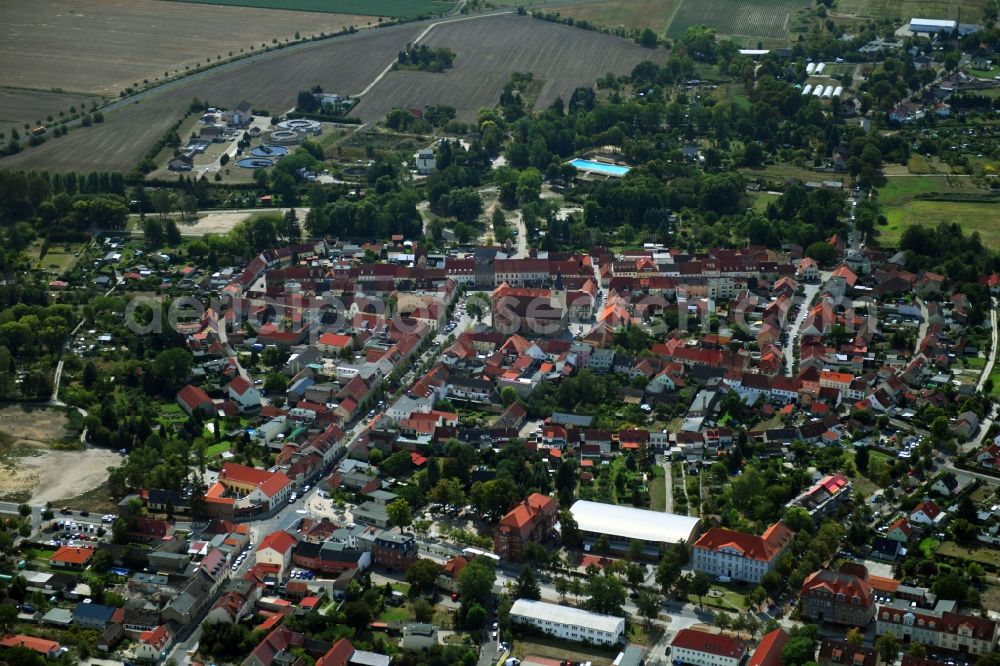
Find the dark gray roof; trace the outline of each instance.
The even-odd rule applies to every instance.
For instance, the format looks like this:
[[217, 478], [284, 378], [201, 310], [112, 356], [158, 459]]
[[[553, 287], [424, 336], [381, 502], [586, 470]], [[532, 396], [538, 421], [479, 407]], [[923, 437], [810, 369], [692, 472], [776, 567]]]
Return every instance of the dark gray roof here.
[[114, 607], [91, 603], [85, 603], [81, 602], [76, 607], [73, 613], [75, 617], [91, 619], [107, 622], [111, 619], [116, 609]]

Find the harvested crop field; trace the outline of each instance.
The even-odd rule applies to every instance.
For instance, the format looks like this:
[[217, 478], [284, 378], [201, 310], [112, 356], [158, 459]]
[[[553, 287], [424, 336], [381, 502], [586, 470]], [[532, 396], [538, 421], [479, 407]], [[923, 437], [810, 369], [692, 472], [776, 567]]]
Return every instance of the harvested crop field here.
[[185, 112], [193, 96], [226, 107], [244, 98], [255, 106], [280, 113], [291, 107], [299, 90], [319, 84], [327, 91], [354, 94], [361, 92], [395, 57], [400, 47], [413, 40], [423, 28], [417, 24], [408, 24], [364, 32], [273, 52], [203, 73], [107, 114], [104, 124], [74, 130], [65, 136], [0, 160], [0, 168], [46, 169], [59, 171], [118, 170], [126, 171], [136, 164], [158, 137]]
[[960, 13], [963, 22], [975, 22], [980, 21], [984, 7], [993, 4], [993, 0], [837, 0], [835, 11], [839, 14], [847, 14], [882, 19], [907, 19], [914, 17], [945, 19], [955, 19]]
[[40, 124], [46, 124], [47, 116], [57, 117], [60, 111], [70, 115], [70, 108], [75, 106], [78, 110], [85, 105], [89, 108], [90, 103], [98, 98], [79, 95], [63, 94], [44, 91], [4, 88], [0, 88], [0, 131], [4, 135], [3, 142], [9, 139], [11, 129], [16, 129], [21, 135], [25, 134], [24, 124], [28, 124], [30, 129]]
[[646, 49], [624, 39], [521, 16], [503, 15], [481, 19], [446, 23], [434, 28], [420, 43], [430, 46], [451, 48], [456, 54], [454, 67], [441, 74], [395, 71], [388, 73], [352, 111], [352, 115], [368, 121], [381, 120], [393, 107], [422, 108], [427, 105], [442, 104], [455, 107], [461, 120], [473, 119], [479, 108], [496, 105], [503, 86], [514, 71], [532, 72], [542, 84], [535, 104], [536, 108], [548, 106], [560, 95], [566, 101], [576, 87], [594, 85], [596, 80], [609, 72], [625, 74], [643, 60], [665, 61], [666, 51]]
[[783, 38], [787, 35], [790, 15], [793, 10], [805, 6], [804, 0], [684, 0], [670, 25], [667, 36], [671, 38], [682, 37], [687, 29], [694, 26], [707, 25], [715, 28], [719, 34], [765, 38]]
[[170, 0], [178, 2], [288, 10], [349, 14], [368, 13], [379, 16], [400, 17], [427, 16], [446, 12], [454, 8], [456, 0], [379, 0], [375, 2], [368, 0]]
[[5, 63], [0, 76], [0, 85], [46, 90], [54, 88], [117, 97], [119, 92], [134, 83], [164, 78], [165, 73], [202, 63], [253, 46], [259, 50], [262, 43], [293, 38], [297, 30], [304, 35], [336, 32], [351, 25], [360, 27], [377, 22], [375, 17], [223, 6], [200, 5], [154, 0], [48, 0], [43, 7], [30, 0], [4, 0], [0, 40], [0, 62]]
[[665, 33], [683, 0], [603, 0], [599, 2], [589, 2], [574, 4], [560, 5], [544, 9], [544, 11], [558, 13], [562, 16], [580, 20], [585, 20], [591, 23], [612, 28], [622, 26], [628, 29], [643, 29], [648, 27], [661, 36]]

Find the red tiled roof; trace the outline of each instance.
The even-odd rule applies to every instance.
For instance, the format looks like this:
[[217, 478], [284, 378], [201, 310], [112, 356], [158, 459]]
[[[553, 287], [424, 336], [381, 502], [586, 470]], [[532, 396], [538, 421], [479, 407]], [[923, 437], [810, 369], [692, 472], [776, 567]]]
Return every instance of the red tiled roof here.
[[316, 660], [315, 666], [346, 666], [354, 652], [355, 648], [347, 638], [342, 638], [335, 642], [331, 647], [323, 656]]
[[752, 535], [717, 527], [709, 528], [696, 542], [694, 547], [715, 551], [725, 548], [735, 549], [745, 557], [764, 562], [769, 562], [780, 553], [791, 538], [792, 532], [780, 522], [771, 526], [763, 537]]
[[553, 498], [539, 493], [533, 493], [524, 501], [515, 506], [512, 510], [501, 519], [500, 525], [514, 528], [518, 530], [523, 530], [535, 520], [537, 515], [547, 510], [553, 510], [557, 503]]
[[690, 629], [681, 629], [676, 635], [671, 644], [675, 648], [681, 648], [719, 656], [741, 658], [747, 651], [746, 643], [738, 639], [724, 635]]
[[177, 399], [187, 406], [189, 410], [193, 410], [205, 402], [212, 402], [210, 398], [205, 391], [198, 387], [191, 385], [187, 385], [178, 392]]
[[782, 666], [781, 655], [784, 646], [788, 641], [791, 636], [781, 628], [777, 628], [764, 636], [747, 665], [748, 666]]
[[94, 548], [83, 548], [67, 546], [62, 546], [50, 558], [50, 562], [58, 562], [68, 564], [84, 565], [90, 560], [94, 552]]
[[294, 546], [296, 542], [295, 538], [283, 530], [279, 530], [268, 535], [261, 541], [257, 548], [257, 551], [267, 549], [271, 549], [284, 554]]
[[5, 637], [0, 640], [0, 647], [23, 647], [46, 655], [60, 648], [60, 644], [54, 641], [19, 634]]
[[823, 590], [832, 595], [842, 594], [845, 598], [845, 603], [851, 603], [851, 599], [856, 596], [859, 598], [861, 606], [866, 608], [870, 606], [873, 600], [873, 588], [869, 583], [854, 575], [833, 572], [828, 570], [819, 570], [807, 577], [803, 584], [801, 595], [810, 594], [817, 590]]
[[929, 519], [933, 520], [941, 513], [941, 509], [932, 500], [925, 500], [918, 504], [911, 513], [911, 515], [921, 510]]
[[233, 392], [240, 396], [244, 395], [252, 386], [250, 382], [240, 375], [238, 375], [228, 383], [227, 388]]

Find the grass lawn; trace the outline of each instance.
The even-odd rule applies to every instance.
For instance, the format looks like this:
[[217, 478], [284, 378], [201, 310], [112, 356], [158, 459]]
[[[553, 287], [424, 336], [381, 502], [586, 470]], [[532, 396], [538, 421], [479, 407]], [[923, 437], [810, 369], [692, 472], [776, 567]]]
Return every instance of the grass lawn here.
[[664, 477], [664, 472], [662, 466], [657, 465], [653, 470], [653, 478], [650, 479], [649, 486], [650, 508], [655, 511], [665, 511], [666, 505], [666, 491]]
[[[984, 189], [977, 187], [971, 178], [962, 176], [948, 175], [933, 175], [929, 174], [915, 177], [905, 176], [888, 177], [886, 185], [878, 190], [878, 199], [886, 208], [890, 208], [908, 203], [918, 195], [932, 193], [948, 194], [961, 193], [986, 193]], [[925, 158], [923, 164], [928, 164]]]
[[[710, 594], [701, 599], [702, 604], [707, 607], [713, 607], [722, 610], [734, 612], [742, 612], [746, 610], [746, 606], [744, 600], [744, 594], [750, 591], [749, 587], [741, 588], [743, 591], [738, 591], [735, 586], [729, 586], [719, 583], [712, 583], [710, 590]], [[693, 595], [689, 595], [688, 599], [691, 603], [698, 604], [699, 600], [697, 596]], [[717, 594], [721, 592], [721, 596], [712, 596]]]
[[34, 548], [33, 551], [34, 555], [34, 559], [41, 561], [46, 561], [50, 559], [54, 555], [56, 551], [55, 549], [41, 548]]
[[626, 637], [630, 643], [647, 646], [652, 645], [660, 632], [654, 625], [648, 633], [644, 627], [644, 623], [640, 621], [633, 621], [628, 624], [627, 628]]
[[512, 654], [521, 659], [530, 656], [535, 656], [558, 660], [568, 660], [576, 662], [590, 662], [598, 664], [610, 664], [618, 652], [618, 647], [605, 648], [577, 643], [541, 636], [532, 636], [527, 640], [514, 639], [512, 647]]
[[986, 248], [1000, 249], [1000, 208], [996, 204], [914, 200], [904, 205], [885, 209], [888, 225], [884, 227], [877, 227], [880, 244], [884, 246], [894, 246], [898, 244], [904, 230], [911, 225], [918, 224], [933, 228], [942, 222], [958, 224], [967, 235], [977, 230]]
[[231, 442], [219, 442], [221, 443], [213, 444], [205, 449], [205, 458], [211, 458], [216, 457], [229, 450], [232, 444]]
[[413, 613], [408, 609], [408, 604], [401, 607], [386, 606], [382, 613], [378, 616], [378, 621], [385, 622], [392, 622], [396, 621], [401, 622], [411, 621], [413, 618]]
[[965, 368], [976, 369], [980, 370], [984, 369], [986, 363], [986, 359], [979, 357], [966, 357], [961, 360]]
[[993, 389], [991, 394], [995, 399], [1000, 398], [1000, 363], [995, 363], [988, 379], [992, 380], [993, 385]]
[[952, 541], [946, 541], [938, 548], [937, 553], [939, 555], [965, 560], [977, 562], [995, 567], [1000, 567], [1000, 550], [978, 546], [968, 547], [962, 546]]
[[919, 542], [919, 549], [926, 559], [931, 559], [940, 545], [940, 541], [932, 537], [926, 537]]
[[49, 247], [44, 257], [40, 257], [42, 242], [37, 240], [28, 247], [27, 253], [33, 268], [43, 271], [51, 275], [58, 275], [71, 270], [78, 260], [76, 254], [82, 246], [78, 245], [68, 245], [56, 244]]

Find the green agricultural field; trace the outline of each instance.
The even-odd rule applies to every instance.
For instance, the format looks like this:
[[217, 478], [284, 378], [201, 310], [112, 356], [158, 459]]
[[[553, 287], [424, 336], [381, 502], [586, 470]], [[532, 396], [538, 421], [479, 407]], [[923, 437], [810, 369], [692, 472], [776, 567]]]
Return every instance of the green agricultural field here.
[[811, 4], [800, 0], [685, 0], [676, 13], [667, 33], [668, 37], [675, 38], [683, 36], [685, 31], [692, 26], [705, 25], [713, 27], [721, 34], [764, 38], [779, 39], [787, 36], [791, 13], [795, 10]]
[[950, 175], [920, 175], [918, 176], [907, 176], [889, 177], [885, 186], [878, 190], [878, 197], [881, 204], [888, 209], [906, 204], [915, 199], [918, 195], [934, 193], [947, 194], [986, 193], [987, 190], [977, 187], [972, 178], [966, 176]]
[[371, 0], [170, 0], [176, 2], [185, 2], [203, 4], [238, 6], [266, 9], [277, 9], [359, 15], [365, 15], [401, 18], [445, 13], [454, 8], [455, 4], [452, 0], [379, 0], [375, 3]]
[[891, 248], [897, 244], [904, 230], [909, 226], [919, 224], [930, 227], [935, 227], [942, 222], [958, 224], [966, 234], [978, 232], [985, 246], [996, 250], [1000, 248], [1000, 208], [996, 204], [914, 200], [904, 205], [886, 209], [888, 225], [884, 227], [878, 227], [880, 245]]
[[958, 20], [959, 12], [963, 23], [972, 23], [981, 21], [983, 9], [994, 0], [836, 0], [834, 11], [841, 14], [847, 14], [882, 19], [892, 19], [907, 20], [914, 17]]

